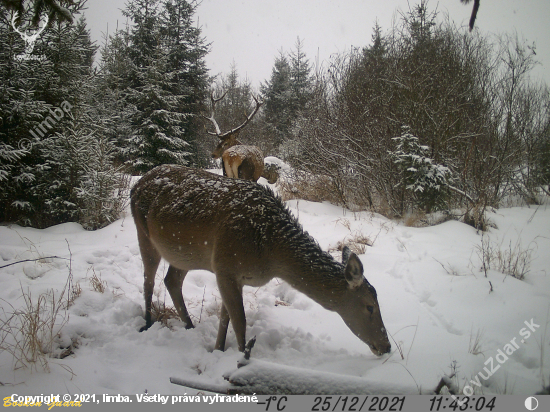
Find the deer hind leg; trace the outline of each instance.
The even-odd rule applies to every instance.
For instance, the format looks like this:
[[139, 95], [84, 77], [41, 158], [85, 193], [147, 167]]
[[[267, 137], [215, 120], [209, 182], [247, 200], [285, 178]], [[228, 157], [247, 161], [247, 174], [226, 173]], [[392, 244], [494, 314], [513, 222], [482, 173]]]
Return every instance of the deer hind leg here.
[[171, 265], [170, 264], [164, 282], [171, 297], [171, 298], [180, 317], [185, 324], [185, 328], [188, 329], [195, 328], [188, 313], [182, 294], [182, 285], [186, 275], [187, 271], [179, 269]]
[[254, 168], [254, 164], [248, 159], [244, 159], [239, 168], [239, 178], [246, 180], [253, 181], [257, 181], [257, 177], [255, 180], [254, 172], [255, 172]]
[[160, 262], [161, 257], [150, 241], [146, 234], [138, 229], [138, 238], [144, 269], [144, 287], [145, 309], [145, 317], [146, 325], [139, 330], [142, 331], [147, 330], [153, 324], [152, 319], [151, 310], [152, 300], [156, 271]]
[[[235, 333], [238, 345], [239, 351], [243, 352], [245, 347], [246, 321], [242, 295], [242, 286], [233, 279], [231, 275], [216, 274], [218, 285], [223, 302], [223, 306], [228, 314]], [[222, 307], [218, 337], [216, 345], [223, 343], [225, 344], [225, 338], [227, 331], [227, 320]]]

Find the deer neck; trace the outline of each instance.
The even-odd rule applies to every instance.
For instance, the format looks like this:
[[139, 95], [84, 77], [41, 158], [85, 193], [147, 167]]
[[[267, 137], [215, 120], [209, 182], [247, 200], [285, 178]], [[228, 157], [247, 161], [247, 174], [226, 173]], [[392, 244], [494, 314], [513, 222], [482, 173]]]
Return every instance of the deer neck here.
[[228, 147], [232, 147], [238, 145], [242, 145], [242, 144], [237, 138], [233, 138], [229, 140], [229, 142]]
[[279, 277], [288, 283], [293, 287], [315, 301], [328, 310], [334, 311], [338, 304], [335, 300], [339, 296], [347, 289], [348, 284], [343, 275], [343, 266], [337, 262], [327, 253], [322, 251], [316, 243], [307, 242], [306, 244], [295, 244], [289, 243], [283, 248], [287, 249], [289, 258]]

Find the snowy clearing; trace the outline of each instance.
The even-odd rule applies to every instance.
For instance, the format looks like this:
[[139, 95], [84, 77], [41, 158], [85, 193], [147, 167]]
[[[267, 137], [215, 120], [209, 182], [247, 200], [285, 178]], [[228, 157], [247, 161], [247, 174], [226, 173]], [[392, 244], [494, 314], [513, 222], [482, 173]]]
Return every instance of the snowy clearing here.
[[[258, 336], [252, 358], [310, 370], [329, 372], [426, 390], [434, 389], [443, 375], [457, 371], [457, 384], [461, 389], [468, 385], [477, 393], [506, 393], [533, 394], [550, 383], [550, 274], [550, 206], [500, 209], [488, 216], [497, 227], [482, 235], [470, 226], [454, 221], [427, 228], [411, 228], [367, 212], [353, 213], [331, 204], [294, 200], [286, 203], [324, 250], [335, 250], [339, 242], [368, 238], [372, 244], [361, 257], [367, 279], [376, 288], [385, 325], [392, 336], [392, 353], [378, 358], [347, 328], [342, 319], [277, 279], [260, 288], [245, 288], [244, 296], [247, 321], [247, 337]], [[53, 289], [58, 297], [71, 274], [82, 290], [67, 310], [59, 310], [53, 352], [70, 354], [62, 359], [48, 359], [49, 372], [39, 367], [14, 369], [15, 361], [8, 351], [0, 352], [0, 390], [1, 394], [83, 393], [130, 394], [142, 393], [179, 394], [195, 392], [169, 382], [170, 375], [221, 384], [225, 373], [234, 370], [240, 355], [231, 326], [225, 352], [213, 351], [217, 332], [220, 297], [212, 273], [193, 270], [186, 278], [182, 291], [196, 328], [187, 331], [179, 320], [170, 319], [168, 328], [157, 322], [144, 333], [137, 332], [144, 324], [143, 273], [134, 224], [130, 215], [99, 231], [87, 232], [79, 224], [64, 224], [40, 230], [13, 225], [0, 227], [1, 322], [25, 306], [24, 293], [35, 299]], [[507, 250], [529, 262], [524, 280], [514, 278], [497, 265], [497, 250], [503, 261]], [[168, 265], [160, 263], [153, 300], [172, 306], [162, 280]], [[482, 265], [483, 251], [494, 254], [490, 269]], [[92, 279], [106, 288], [103, 293], [92, 290]], [[13, 343], [3, 329], [4, 345]]]

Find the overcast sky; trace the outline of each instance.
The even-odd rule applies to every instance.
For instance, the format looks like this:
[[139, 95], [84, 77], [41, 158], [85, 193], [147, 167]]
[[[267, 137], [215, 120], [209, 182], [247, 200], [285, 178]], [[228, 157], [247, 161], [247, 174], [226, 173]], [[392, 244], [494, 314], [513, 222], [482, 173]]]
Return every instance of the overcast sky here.
[[[327, 61], [332, 54], [346, 51], [353, 47], [361, 47], [370, 44], [373, 25], [377, 19], [383, 30], [389, 29], [398, 10], [407, 11], [421, 0], [202, 0], [195, 16], [205, 38], [211, 45], [211, 50], [206, 59], [211, 75], [228, 72], [234, 60], [240, 75], [248, 77], [254, 87], [258, 87], [259, 83], [269, 79], [275, 58], [280, 50], [287, 52], [293, 49], [298, 37], [303, 40], [305, 52], [311, 63]], [[536, 42], [537, 59], [542, 63], [534, 70], [534, 76], [543, 79], [550, 85], [550, 0], [482, 0], [475, 28], [485, 33], [516, 32], [530, 43]], [[126, 0], [89, 0], [85, 14], [93, 39], [102, 44], [102, 33], [113, 32], [117, 25], [122, 28], [126, 22], [120, 11], [125, 7]], [[471, 13], [472, 4], [464, 6], [459, 0], [431, 0], [428, 4], [429, 11], [436, 9], [441, 13], [448, 13], [457, 25], [466, 27]]]

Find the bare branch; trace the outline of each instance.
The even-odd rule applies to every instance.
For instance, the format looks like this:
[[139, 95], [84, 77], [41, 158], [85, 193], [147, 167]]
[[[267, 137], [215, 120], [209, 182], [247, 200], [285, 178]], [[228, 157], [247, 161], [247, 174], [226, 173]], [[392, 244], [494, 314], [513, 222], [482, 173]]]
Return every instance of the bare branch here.
[[46, 257], [42, 257], [34, 259], [27, 259], [14, 262], [11, 263], [6, 265], [0, 266], [0, 269], [14, 265], [21, 263], [39, 261], [47, 259], [57, 259], [70, 260], [70, 259], [57, 256], [48, 256]]

